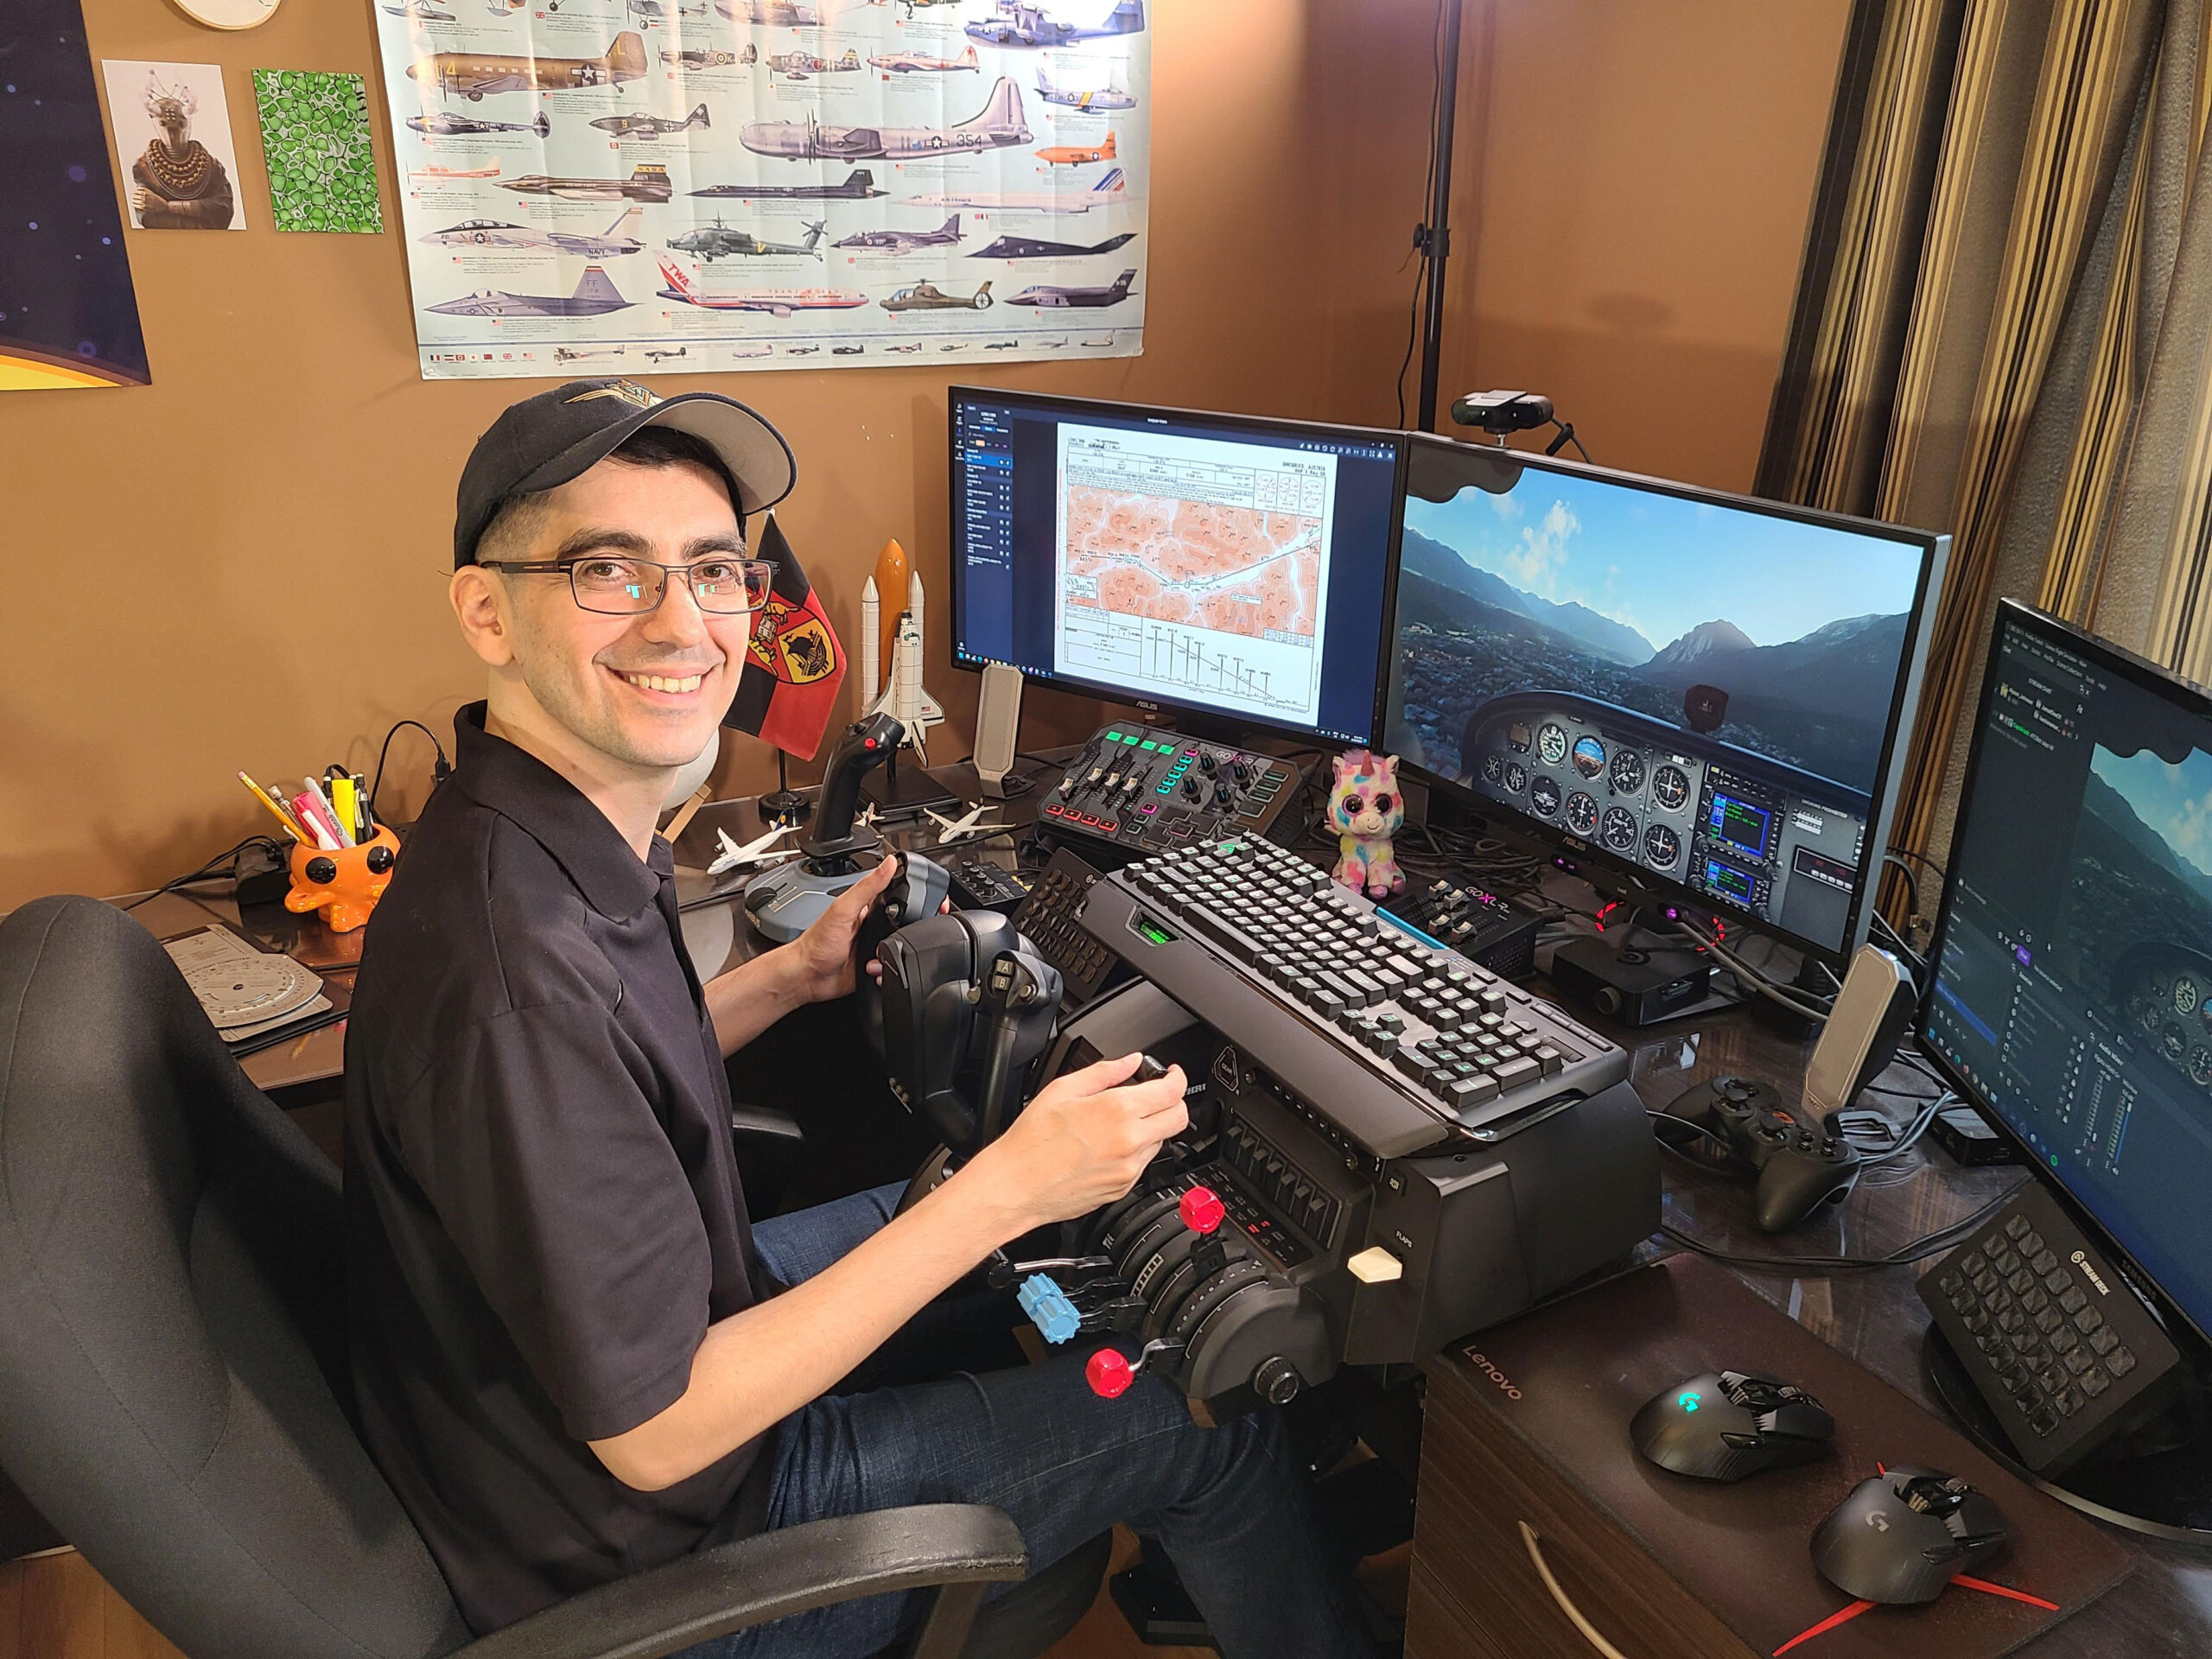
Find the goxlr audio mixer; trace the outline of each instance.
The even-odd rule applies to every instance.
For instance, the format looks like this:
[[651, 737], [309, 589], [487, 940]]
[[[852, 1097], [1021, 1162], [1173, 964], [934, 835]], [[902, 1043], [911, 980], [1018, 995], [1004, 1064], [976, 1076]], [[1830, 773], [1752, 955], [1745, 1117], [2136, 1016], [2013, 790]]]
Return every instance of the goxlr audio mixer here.
[[1077, 845], [1094, 861], [1111, 868], [1136, 857], [1234, 835], [1255, 836], [1286, 843], [1303, 828], [1297, 810], [1301, 772], [1284, 760], [1156, 728], [1115, 723], [1096, 732], [1039, 806], [1038, 826], [1047, 836]]

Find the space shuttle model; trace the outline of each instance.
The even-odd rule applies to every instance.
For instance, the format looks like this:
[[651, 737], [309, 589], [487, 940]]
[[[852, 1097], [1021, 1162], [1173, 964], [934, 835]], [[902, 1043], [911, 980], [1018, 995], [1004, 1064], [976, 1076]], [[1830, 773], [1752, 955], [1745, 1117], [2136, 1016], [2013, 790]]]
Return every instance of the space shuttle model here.
[[891, 644], [888, 673], [884, 674], [880, 595], [874, 575], [869, 576], [861, 591], [861, 662], [862, 720], [880, 713], [891, 715], [905, 727], [907, 743], [926, 766], [926, 728], [944, 720], [944, 707], [925, 690], [922, 681], [925, 593], [918, 570], [909, 576], [906, 608], [899, 615]]

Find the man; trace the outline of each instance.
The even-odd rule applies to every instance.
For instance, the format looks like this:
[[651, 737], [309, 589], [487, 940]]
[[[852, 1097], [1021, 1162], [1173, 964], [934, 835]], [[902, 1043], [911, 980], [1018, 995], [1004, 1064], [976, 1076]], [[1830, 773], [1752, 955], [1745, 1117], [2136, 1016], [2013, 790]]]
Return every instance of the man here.
[[[741, 404], [705, 392], [661, 401], [627, 382], [576, 382], [517, 404], [479, 442], [461, 484], [450, 600], [465, 640], [488, 667], [489, 696], [457, 717], [458, 770], [428, 805], [370, 927], [347, 1032], [346, 1173], [354, 1363], [364, 1435], [480, 1632], [499, 1627], [573, 1592], [757, 1529], [912, 1502], [982, 1501], [1008, 1510], [1040, 1567], [1121, 1519], [1161, 1538], [1230, 1656], [1342, 1656], [1365, 1648], [1343, 1564], [1327, 1560], [1272, 1416], [1202, 1430], [1168, 1389], [1149, 1378], [1114, 1402], [1090, 1395], [1080, 1357], [859, 1392], [829, 1391], [997, 1246], [1127, 1192], [1163, 1140], [1185, 1127], [1182, 1073], [1131, 1085], [1137, 1055], [1098, 1063], [1042, 1089], [1007, 1133], [925, 1200], [893, 1219], [893, 1188], [749, 1228], [730, 1147], [726, 1058], [795, 1006], [851, 992], [857, 927], [893, 873], [887, 861], [799, 939], [702, 985], [680, 941], [668, 845], [653, 830], [671, 775], [702, 749], [734, 691], [751, 623], [772, 573], [746, 556], [744, 521], [791, 489], [794, 463], [779, 434]], [[699, 1651], [723, 1655], [869, 1655], [897, 1638], [909, 1605], [892, 1596], [802, 1616]]]

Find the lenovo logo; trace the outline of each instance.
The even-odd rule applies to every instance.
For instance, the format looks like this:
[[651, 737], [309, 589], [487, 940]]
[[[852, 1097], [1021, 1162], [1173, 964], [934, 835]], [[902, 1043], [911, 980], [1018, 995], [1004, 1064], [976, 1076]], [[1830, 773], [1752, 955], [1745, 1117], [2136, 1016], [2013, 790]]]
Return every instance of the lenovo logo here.
[[2071, 1261], [2089, 1280], [2101, 1295], [2110, 1295], [2109, 1287], [2095, 1268], [2088, 1261], [2084, 1251], [2078, 1249], [2072, 1253]]
[[1464, 1351], [1469, 1363], [1490, 1379], [1508, 1398], [1517, 1402], [1522, 1398], [1522, 1391], [1510, 1382], [1510, 1378], [1481, 1352], [1471, 1348]]

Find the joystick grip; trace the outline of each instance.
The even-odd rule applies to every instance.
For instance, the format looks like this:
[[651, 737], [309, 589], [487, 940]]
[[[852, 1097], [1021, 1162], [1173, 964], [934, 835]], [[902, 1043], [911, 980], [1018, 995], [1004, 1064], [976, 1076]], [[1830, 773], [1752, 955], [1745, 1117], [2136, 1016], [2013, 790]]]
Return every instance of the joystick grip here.
[[1103, 1398], [1114, 1399], [1120, 1397], [1133, 1383], [1135, 1373], [1128, 1359], [1111, 1347], [1099, 1349], [1091, 1355], [1085, 1366], [1086, 1380], [1093, 1393]]
[[849, 726], [826, 766], [813, 836], [801, 848], [810, 860], [839, 856], [852, 849], [855, 841], [853, 831], [862, 779], [869, 769], [888, 760], [906, 734], [903, 725], [890, 715], [878, 714]]

